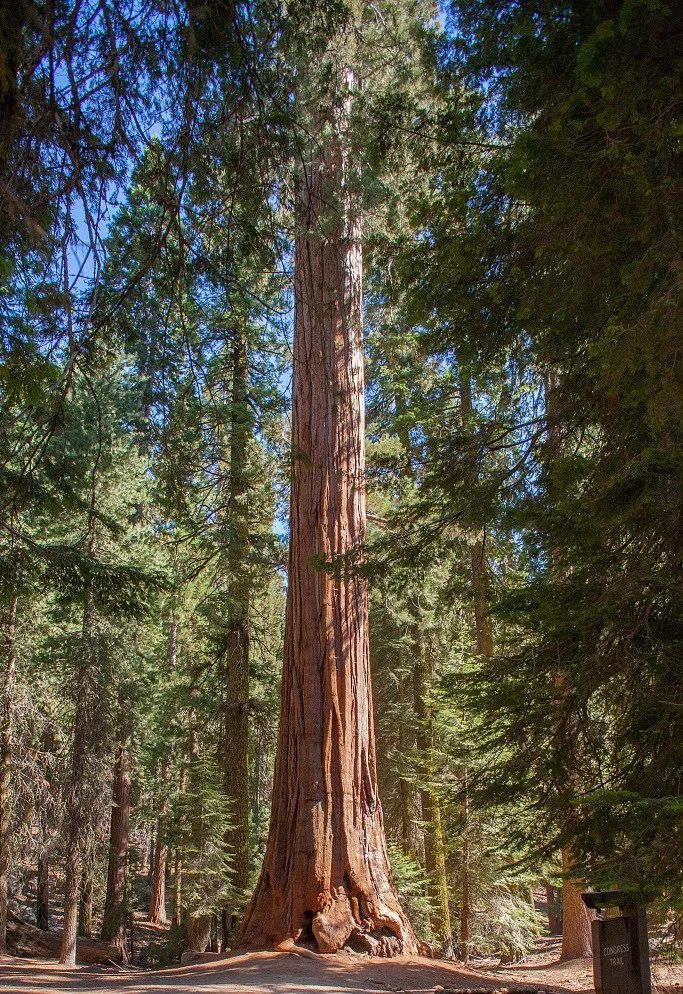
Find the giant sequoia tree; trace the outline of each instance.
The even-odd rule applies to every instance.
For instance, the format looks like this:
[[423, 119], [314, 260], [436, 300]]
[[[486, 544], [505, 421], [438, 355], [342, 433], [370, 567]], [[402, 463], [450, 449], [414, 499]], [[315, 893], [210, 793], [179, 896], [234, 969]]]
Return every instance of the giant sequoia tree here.
[[[346, 946], [383, 955], [416, 949], [416, 936], [444, 950], [524, 955], [544, 925], [528, 900], [531, 884], [564, 880], [564, 956], [587, 953], [589, 921], [576, 885], [648, 891], [666, 915], [681, 913], [683, 686], [680, 674], [683, 489], [679, 272], [681, 198], [676, 139], [678, 24], [670, 0], [451, 0], [437, 25], [429, 0], [167, 4], [151, 0], [91, 0], [54, 7], [47, 35], [34, 0], [19, 0], [0, 17], [0, 403], [0, 945], [14, 952], [26, 881], [37, 878], [37, 923], [50, 929], [49, 885], [63, 918], [62, 961], [74, 963], [79, 936], [101, 927], [106, 959], [129, 957], [127, 920], [147, 906], [152, 865], [151, 919], [166, 922], [165, 887], [173, 883], [173, 919], [191, 950], [204, 951], [223, 913], [223, 941], [253, 948], [294, 940], [326, 952]], [[279, 504], [285, 474], [284, 391], [292, 286], [295, 311], [289, 582], [286, 613]], [[271, 806], [282, 639], [286, 633], [279, 738]], [[238, 922], [253, 870], [266, 857], [244, 923]]]
[[286, 940], [313, 941], [321, 952], [334, 952], [349, 942], [382, 954], [414, 951], [417, 941], [401, 908], [391, 876], [377, 785], [369, 655], [366, 581], [358, 574], [366, 537], [361, 217], [353, 186], [349, 131], [355, 82], [353, 70], [336, 54], [332, 59], [336, 99], [331, 108], [317, 111], [315, 142], [300, 176], [299, 228], [295, 251], [295, 315], [290, 552], [280, 727], [269, 839], [260, 879], [242, 928], [238, 944], [256, 947]]

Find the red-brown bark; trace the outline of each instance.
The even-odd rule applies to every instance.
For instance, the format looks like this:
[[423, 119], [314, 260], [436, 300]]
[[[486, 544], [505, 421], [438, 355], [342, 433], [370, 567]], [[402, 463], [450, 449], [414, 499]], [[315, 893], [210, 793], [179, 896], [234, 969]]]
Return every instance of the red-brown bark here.
[[377, 783], [369, 659], [367, 588], [354, 566], [362, 561], [366, 529], [364, 446], [364, 380], [361, 318], [362, 264], [359, 216], [348, 188], [349, 165], [343, 145], [350, 106], [351, 75], [345, 74], [346, 97], [331, 124], [332, 138], [320, 131], [316, 154], [303, 170], [301, 228], [295, 247], [295, 321], [289, 574], [280, 724], [269, 840], [259, 882], [236, 945], [261, 948], [290, 939], [315, 943], [319, 952], [332, 952], [349, 943], [383, 954], [415, 952], [416, 939], [399, 903], [389, 867]]
[[564, 878], [562, 892], [563, 907], [561, 960], [567, 960], [592, 956], [592, 921], [595, 914], [587, 908], [581, 897], [581, 887], [578, 881], [571, 878], [572, 866], [573, 861], [569, 850], [565, 848], [562, 852], [562, 863]]
[[160, 770], [160, 783], [162, 794], [161, 806], [157, 820], [155, 849], [153, 862], [152, 885], [149, 908], [148, 920], [155, 924], [167, 924], [166, 905], [166, 873], [168, 853], [168, 846], [166, 838], [169, 812], [169, 803], [167, 794], [169, 773], [168, 760], [163, 759]]

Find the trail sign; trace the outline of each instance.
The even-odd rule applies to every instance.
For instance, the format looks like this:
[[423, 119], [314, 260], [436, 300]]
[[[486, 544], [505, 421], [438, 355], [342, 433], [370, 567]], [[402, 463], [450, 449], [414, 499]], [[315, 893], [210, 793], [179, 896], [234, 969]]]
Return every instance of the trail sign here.
[[[599, 916], [592, 923], [594, 981], [596, 994], [651, 994], [651, 983], [646, 913], [644, 908], [633, 903], [621, 892], [597, 893], [582, 894], [585, 903], [598, 911]], [[622, 914], [618, 917], [606, 919], [602, 916], [601, 907], [610, 904], [618, 904]]]

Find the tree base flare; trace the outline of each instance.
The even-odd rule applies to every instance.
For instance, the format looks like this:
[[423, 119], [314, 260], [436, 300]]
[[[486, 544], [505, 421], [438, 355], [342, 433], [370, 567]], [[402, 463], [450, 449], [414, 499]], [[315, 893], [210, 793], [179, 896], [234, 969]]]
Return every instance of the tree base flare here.
[[[359, 915], [359, 900], [339, 887], [317, 913], [305, 912], [300, 919], [306, 923], [299, 926], [277, 924], [272, 914], [264, 929], [256, 929], [248, 919], [236, 945], [237, 948], [264, 949], [275, 947], [279, 951], [310, 957], [342, 951], [356, 955], [389, 958], [401, 955], [411, 955], [418, 952], [416, 940], [409, 924], [402, 914], [385, 908], [384, 913], [373, 919]], [[283, 905], [271, 904], [271, 911]]]
[[400, 955], [405, 951], [401, 941], [397, 936], [389, 932], [379, 933], [354, 931], [343, 948], [354, 953], [358, 953], [375, 957], [390, 958]]
[[332, 895], [324, 907], [312, 917], [311, 930], [319, 953], [334, 953], [346, 947], [351, 951], [374, 956], [390, 957], [402, 954], [408, 937], [404, 933], [404, 924], [398, 915], [387, 913], [385, 921], [378, 924], [372, 921], [362, 921], [358, 896], [354, 895], [350, 896], [344, 888], [338, 888]]

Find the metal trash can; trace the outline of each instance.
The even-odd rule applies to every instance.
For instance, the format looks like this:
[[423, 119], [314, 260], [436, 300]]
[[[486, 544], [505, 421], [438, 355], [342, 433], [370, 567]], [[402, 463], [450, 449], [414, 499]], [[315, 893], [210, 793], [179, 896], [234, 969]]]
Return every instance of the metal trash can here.
[[[598, 916], [592, 924], [594, 982], [596, 994], [652, 994], [647, 924], [644, 906], [637, 904], [622, 891], [583, 893], [582, 898], [586, 906], [596, 911]], [[619, 906], [620, 917], [607, 918], [603, 917], [603, 908]]]

